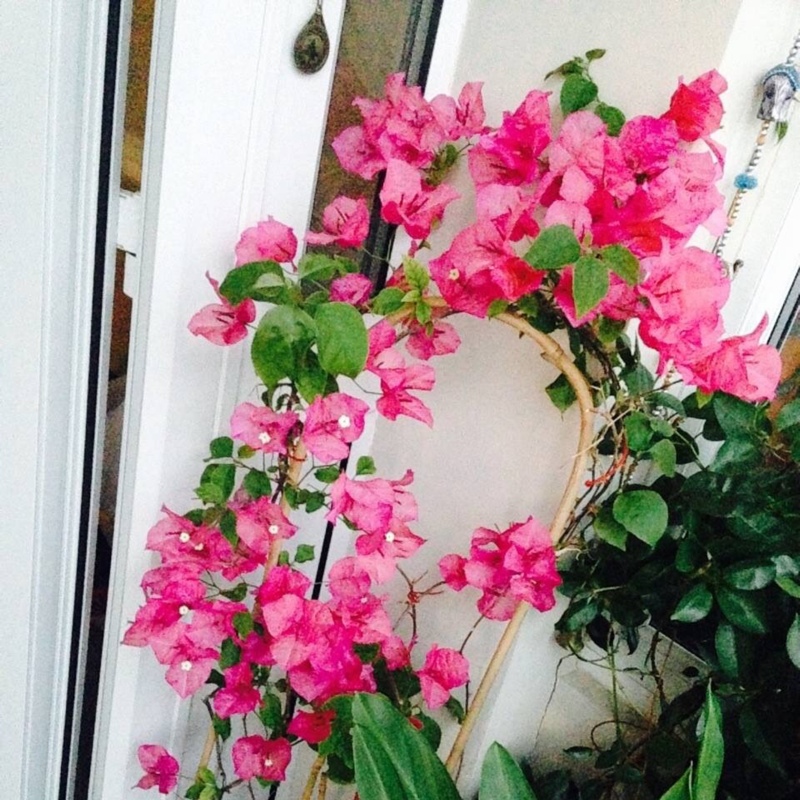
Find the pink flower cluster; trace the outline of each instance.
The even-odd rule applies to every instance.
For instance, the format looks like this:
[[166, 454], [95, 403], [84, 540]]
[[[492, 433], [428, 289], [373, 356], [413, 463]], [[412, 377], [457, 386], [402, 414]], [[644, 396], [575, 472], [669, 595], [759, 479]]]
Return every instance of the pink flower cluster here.
[[474, 532], [468, 559], [456, 554], [446, 555], [439, 563], [440, 572], [448, 586], [458, 592], [468, 585], [481, 590], [482, 594], [478, 602], [478, 610], [486, 617], [497, 620], [509, 620], [520, 602], [525, 602], [542, 611], [552, 608], [555, 602], [554, 590], [561, 582], [556, 567], [555, 553], [549, 531], [531, 516], [526, 522], [515, 524], [501, 533], [481, 527]]

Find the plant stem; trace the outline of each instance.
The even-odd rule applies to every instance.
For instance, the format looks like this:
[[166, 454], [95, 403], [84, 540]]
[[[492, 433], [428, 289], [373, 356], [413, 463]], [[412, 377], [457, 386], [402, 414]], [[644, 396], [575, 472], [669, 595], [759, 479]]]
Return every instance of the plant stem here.
[[212, 723], [209, 728], [200, 759], [198, 763], [197, 774], [208, 766], [213, 752], [216, 741], [216, 732]]
[[[574, 506], [592, 442], [594, 407], [590, 388], [587, 380], [554, 339], [536, 329], [516, 315], [507, 312], [497, 315], [496, 319], [535, 341], [545, 358], [565, 375], [575, 392], [580, 412], [580, 430], [576, 453], [568, 481], [550, 528], [551, 540], [557, 542], [568, 522]], [[456, 774], [465, 748], [480, 712], [515, 640], [527, 612], [527, 604], [520, 603], [509, 621], [491, 658], [446, 762], [446, 766], [452, 777]]]
[[313, 763], [302, 795], [300, 800], [312, 800], [313, 791], [316, 785], [319, 774], [325, 762], [325, 756], [318, 756]]
[[[298, 483], [303, 464], [306, 458], [306, 450], [300, 439], [288, 450], [289, 467], [287, 471], [285, 484], [296, 486]], [[281, 536], [275, 536], [272, 540], [268, 559], [266, 564], [265, 575], [277, 564], [282, 548], [282, 540]], [[281, 493], [280, 508], [288, 518], [291, 509], [283, 493]]]

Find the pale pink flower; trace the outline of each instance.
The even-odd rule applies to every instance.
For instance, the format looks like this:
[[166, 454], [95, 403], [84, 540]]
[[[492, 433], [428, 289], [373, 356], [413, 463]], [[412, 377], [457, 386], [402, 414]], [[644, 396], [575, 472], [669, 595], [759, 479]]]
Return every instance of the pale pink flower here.
[[360, 125], [346, 128], [332, 141], [331, 145], [337, 156], [342, 168], [367, 180], [371, 180], [375, 175], [385, 167], [385, 160], [373, 141], [368, 138], [365, 129]]
[[406, 342], [406, 348], [410, 354], [422, 360], [428, 360], [434, 356], [445, 355], [455, 352], [461, 344], [461, 340], [453, 325], [437, 320], [432, 323], [430, 331], [424, 326], [412, 322], [410, 332]]
[[451, 691], [469, 682], [469, 663], [465, 657], [457, 651], [449, 648], [440, 648], [434, 644], [427, 653], [423, 667], [417, 674], [420, 680], [422, 693], [426, 703], [430, 709], [435, 709], [444, 705], [449, 700]]
[[309, 744], [317, 744], [325, 740], [331, 735], [332, 723], [336, 715], [335, 710], [320, 710], [312, 712], [298, 711], [287, 728], [288, 733], [304, 740]]
[[369, 210], [363, 196], [356, 199], [344, 196], [337, 196], [323, 211], [322, 220], [323, 232], [308, 232], [305, 238], [307, 243], [311, 245], [322, 245], [335, 244], [345, 248], [360, 247], [363, 243], [368, 233], [369, 225]]
[[246, 402], [236, 407], [230, 421], [231, 435], [255, 450], [267, 453], [287, 454], [287, 437], [299, 419], [293, 411], [275, 412], [270, 408]]
[[173, 653], [171, 662], [166, 674], [166, 680], [180, 696], [184, 699], [200, 689], [206, 682], [212, 669], [216, 666], [219, 655], [215, 649], [195, 647], [187, 639], [178, 644]]
[[403, 161], [393, 159], [388, 162], [385, 180], [379, 196], [382, 204], [381, 213], [384, 220], [393, 224], [402, 225], [411, 238], [419, 240], [426, 239], [435, 223], [441, 220], [446, 206], [459, 197], [459, 193], [446, 184], [441, 184], [434, 188], [423, 183], [419, 171]]
[[219, 293], [219, 282], [206, 273], [207, 278], [221, 302], [216, 304], [209, 304], [193, 315], [188, 325], [188, 329], [193, 335], [202, 336], [214, 344], [225, 346], [234, 344], [247, 337], [247, 325], [255, 320], [256, 310], [254, 302], [249, 298], [235, 306]]
[[291, 228], [275, 220], [270, 216], [266, 221], [262, 221], [243, 231], [235, 249], [237, 267], [248, 263], [271, 260], [280, 263], [290, 262], [295, 256], [297, 248], [297, 239]]
[[342, 473], [332, 485], [330, 490], [331, 508], [326, 517], [327, 521], [335, 522], [339, 516], [343, 516], [359, 530], [369, 533], [383, 533], [388, 530], [393, 515], [395, 494], [390, 482], [384, 479], [352, 480]]
[[278, 504], [274, 503], [267, 497], [262, 497], [236, 509], [236, 530], [242, 542], [254, 553], [265, 558], [268, 555], [273, 541], [291, 538], [298, 529], [287, 518]]
[[404, 359], [397, 351], [390, 349], [382, 353], [375, 361], [372, 371], [380, 377], [382, 396], [376, 401], [376, 410], [387, 419], [394, 420], [402, 414], [423, 422], [430, 427], [433, 425], [433, 418], [429, 408], [418, 398], [410, 393], [410, 390], [431, 390], [435, 383], [435, 374], [431, 366], [421, 364], [406, 366]]
[[690, 142], [709, 136], [719, 129], [723, 113], [723, 107], [719, 95], [727, 89], [727, 82], [715, 69], [700, 76], [687, 85], [681, 80], [677, 89], [671, 97], [669, 110], [662, 116], [675, 122], [681, 139]]
[[160, 794], [169, 794], [177, 785], [178, 781], [179, 763], [163, 746], [152, 744], [140, 746], [137, 751], [137, 756], [140, 764], [146, 774], [136, 783], [136, 788], [147, 789], [157, 787]]
[[381, 643], [381, 652], [387, 663], [389, 670], [395, 670], [410, 666], [410, 649], [399, 636], [393, 635]]
[[301, 439], [309, 452], [325, 463], [332, 463], [347, 457], [350, 450], [350, 444], [360, 437], [364, 429], [364, 422], [368, 407], [365, 402], [343, 393], [333, 393], [329, 395], [317, 397], [308, 408]]
[[489, 220], [494, 224], [501, 236], [515, 242], [525, 237], [536, 238], [540, 229], [534, 215], [536, 210], [536, 197], [526, 193], [518, 186], [498, 184], [489, 184], [480, 188], [476, 195], [476, 215], [478, 220]]
[[249, 664], [245, 662], [240, 663], [224, 671], [225, 685], [215, 693], [212, 702], [215, 713], [221, 718], [225, 719], [235, 714], [246, 714], [255, 710], [261, 703], [261, 693], [253, 684], [253, 674]]
[[330, 300], [336, 302], [344, 302], [356, 306], [364, 304], [371, 296], [373, 287], [370, 279], [364, 275], [358, 274], [348, 274], [337, 278], [332, 281], [330, 289]]
[[258, 734], [239, 738], [234, 744], [232, 750], [232, 758], [235, 771], [238, 777], [245, 781], [257, 778], [269, 781], [281, 781], [285, 779], [287, 768], [291, 760], [291, 744], [284, 738], [266, 739]]
[[758, 343], [767, 325], [766, 315], [757, 328], [751, 334], [731, 337], [704, 351], [694, 360], [676, 363], [679, 372], [686, 381], [706, 392], [723, 391], [749, 402], [759, 402], [773, 399], [780, 379], [782, 365], [779, 353], [774, 347]]

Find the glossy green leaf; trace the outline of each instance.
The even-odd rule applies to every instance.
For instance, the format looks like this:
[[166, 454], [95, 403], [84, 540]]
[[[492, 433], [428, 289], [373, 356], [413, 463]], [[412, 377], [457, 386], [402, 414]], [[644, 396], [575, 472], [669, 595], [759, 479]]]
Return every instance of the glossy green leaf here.
[[251, 469], [243, 480], [243, 487], [253, 500], [258, 498], [271, 495], [271, 482], [268, 475], [263, 471]]
[[768, 632], [767, 610], [765, 601], [761, 594], [756, 592], [748, 592], [721, 587], [716, 590], [716, 599], [726, 618], [732, 623], [743, 630], [751, 633], [762, 634]]
[[551, 401], [559, 411], [563, 412], [573, 405], [576, 400], [576, 395], [574, 390], [565, 375], [560, 374], [552, 383], [545, 387], [546, 392]]
[[413, 728], [406, 718], [395, 709], [387, 699], [379, 695], [355, 694], [352, 707], [354, 725], [353, 730], [356, 782], [361, 800], [460, 800], [456, 787], [443, 765], [422, 734]]
[[233, 305], [237, 305], [249, 298], [262, 301], [273, 302], [279, 302], [285, 300], [287, 293], [287, 287], [286, 276], [282, 268], [276, 261], [260, 261], [243, 265], [230, 271], [225, 278], [219, 288], [220, 293]]
[[654, 444], [647, 453], [662, 473], [668, 477], [672, 477], [676, 474], [677, 456], [677, 451], [674, 443], [667, 439], [662, 439]]
[[618, 136], [626, 120], [625, 114], [618, 108], [599, 102], [593, 111], [606, 125], [607, 131], [610, 136], [614, 137]]
[[715, 650], [720, 667], [727, 677], [732, 678], [738, 678], [740, 670], [736, 630], [729, 622], [721, 622], [718, 626], [715, 635]]
[[635, 536], [651, 546], [655, 545], [667, 529], [668, 517], [668, 509], [665, 501], [657, 492], [650, 490], [633, 490], [619, 494], [613, 503], [613, 515], [616, 520]]
[[376, 466], [374, 460], [371, 456], [362, 456], [358, 458], [356, 466], [356, 476], [368, 475], [376, 474]]
[[300, 544], [297, 548], [294, 560], [294, 563], [298, 564], [313, 561], [315, 557], [315, 549], [313, 545], [305, 544]]
[[318, 397], [328, 392], [329, 388], [329, 382], [332, 376], [320, 365], [318, 357], [313, 351], [309, 350], [298, 360], [294, 377], [300, 395], [307, 403], [311, 403]]
[[214, 438], [210, 443], [210, 454], [212, 458], [227, 458], [233, 456], [233, 448], [234, 444], [232, 438], [225, 436]]
[[693, 777], [694, 800], [715, 800], [717, 793], [717, 788], [721, 777], [724, 757], [724, 743], [722, 731], [722, 717], [719, 702], [714, 694], [709, 683], [707, 688], [706, 699], [702, 720], [702, 735], [699, 755]]
[[335, 275], [340, 274], [343, 270], [337, 259], [322, 253], [307, 253], [300, 260], [298, 264], [297, 274], [303, 280], [313, 280], [319, 282], [326, 282], [333, 278]]
[[691, 589], [682, 597], [670, 619], [674, 621], [688, 623], [693, 623], [705, 618], [711, 610], [713, 603], [713, 595], [704, 584], [698, 584]]
[[388, 315], [400, 309], [403, 303], [404, 291], [396, 287], [386, 287], [372, 300], [372, 310], [375, 314], [382, 315]]
[[592, 80], [580, 74], [570, 74], [565, 79], [560, 94], [560, 104], [563, 114], [567, 115], [585, 107], [597, 98], [598, 88]]
[[200, 485], [196, 490], [196, 494], [203, 502], [220, 505], [228, 499], [233, 491], [235, 483], [235, 466], [231, 464], [217, 464], [210, 464], [204, 469], [200, 481]]
[[330, 465], [328, 466], [322, 467], [314, 471], [314, 476], [319, 482], [328, 484], [337, 480], [341, 472], [340, 468], [336, 465]]
[[307, 352], [314, 341], [316, 333], [314, 321], [306, 312], [291, 306], [277, 306], [264, 315], [255, 334], [251, 347], [251, 356], [255, 370], [258, 376], [269, 389], [274, 389], [283, 378], [295, 379]]
[[362, 315], [350, 304], [337, 302], [322, 305], [317, 308], [314, 319], [317, 327], [317, 342], [319, 362], [323, 369], [334, 375], [344, 375], [355, 378], [363, 369], [368, 351], [368, 337]]
[[786, 648], [788, 656], [796, 668], [800, 670], [800, 614], [796, 614], [793, 622], [788, 631], [786, 641]]
[[576, 316], [580, 318], [597, 306], [600, 301], [604, 299], [608, 292], [609, 286], [609, 278], [608, 269], [604, 262], [592, 256], [583, 256], [576, 261], [574, 268], [572, 291]]
[[694, 800], [692, 785], [692, 766], [690, 765], [678, 781], [661, 796], [660, 800]]
[[494, 742], [487, 750], [482, 764], [479, 796], [480, 800], [537, 800], [522, 771], [508, 751], [500, 743]]
[[757, 563], [739, 564], [724, 571], [723, 576], [726, 583], [735, 588], [748, 591], [762, 589], [771, 583], [776, 578], [776, 568], [774, 563]]
[[604, 541], [620, 550], [625, 550], [627, 538], [629, 534], [626, 528], [614, 519], [612, 509], [608, 506], [603, 506], [593, 520], [593, 527], [594, 531], [599, 538]]
[[634, 285], [638, 283], [640, 279], [640, 265], [638, 260], [629, 249], [622, 245], [615, 244], [604, 247], [600, 250], [601, 258], [608, 268], [630, 285]]
[[791, 578], [787, 576], [783, 576], [776, 578], [775, 583], [787, 594], [792, 597], [800, 599], [800, 584], [799, 584]]
[[425, 291], [430, 282], [430, 275], [427, 269], [419, 262], [411, 258], [407, 257], [403, 259], [403, 270], [404, 276], [410, 286], [421, 294]]
[[573, 264], [581, 255], [581, 247], [571, 228], [565, 225], [556, 225], [543, 229], [525, 255], [523, 259], [535, 269], [546, 270], [558, 269], [569, 264]]

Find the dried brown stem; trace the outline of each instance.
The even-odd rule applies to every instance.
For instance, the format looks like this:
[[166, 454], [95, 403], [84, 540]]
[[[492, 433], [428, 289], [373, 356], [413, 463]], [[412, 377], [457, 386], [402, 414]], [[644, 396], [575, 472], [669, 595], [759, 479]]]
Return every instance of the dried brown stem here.
[[[495, 318], [535, 341], [542, 352], [543, 357], [564, 374], [575, 392], [580, 413], [580, 430], [576, 453], [568, 481], [550, 528], [551, 538], [555, 543], [566, 527], [576, 500], [592, 442], [593, 418], [594, 410], [590, 388], [584, 376], [554, 339], [534, 328], [521, 318], [511, 313], [502, 313]], [[520, 603], [506, 627], [490, 660], [471, 705], [466, 715], [446, 762], [446, 767], [452, 776], [456, 775], [466, 746], [481, 710], [515, 640], [527, 612], [527, 604]]]

